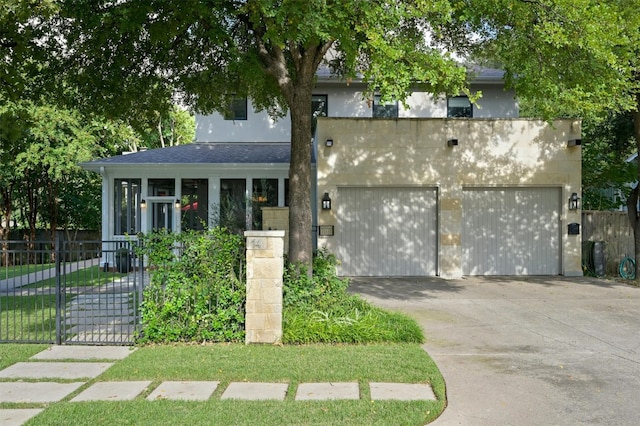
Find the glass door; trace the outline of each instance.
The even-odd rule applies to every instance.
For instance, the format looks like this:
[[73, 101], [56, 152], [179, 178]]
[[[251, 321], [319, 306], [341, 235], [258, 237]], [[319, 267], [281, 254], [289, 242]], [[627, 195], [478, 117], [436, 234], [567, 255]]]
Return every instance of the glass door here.
[[151, 230], [160, 230], [165, 229], [170, 232], [174, 232], [174, 206], [173, 202], [159, 201], [154, 201], [150, 203], [151, 205], [151, 215], [150, 220]]

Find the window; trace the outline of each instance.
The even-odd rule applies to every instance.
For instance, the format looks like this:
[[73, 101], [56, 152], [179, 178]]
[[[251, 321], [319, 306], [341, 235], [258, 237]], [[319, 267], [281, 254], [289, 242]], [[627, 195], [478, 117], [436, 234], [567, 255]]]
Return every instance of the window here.
[[230, 102], [228, 111], [225, 112], [224, 116], [225, 120], [247, 120], [248, 115], [247, 110], [247, 97], [236, 97]]
[[226, 228], [233, 233], [239, 234], [246, 230], [246, 179], [220, 179], [220, 196], [219, 225]]
[[208, 179], [182, 179], [181, 192], [182, 196], [181, 203], [181, 226], [182, 230], [204, 230], [208, 225]]
[[148, 196], [175, 196], [175, 179], [148, 179]]
[[383, 103], [380, 95], [375, 95], [373, 103], [373, 118], [398, 118], [398, 102], [396, 101], [387, 102]]
[[124, 234], [134, 235], [140, 231], [141, 216], [140, 212], [141, 192], [141, 179], [124, 179], [114, 179], [114, 235], [126, 235]]
[[317, 117], [328, 117], [328, 95], [312, 95], [312, 136], [315, 135], [317, 124]]
[[271, 207], [278, 206], [278, 179], [253, 179], [252, 184], [252, 227], [254, 230], [258, 230], [262, 229], [262, 207]]
[[473, 111], [472, 106], [468, 97], [466, 96], [455, 96], [457, 97], [448, 98], [447, 103], [447, 117], [469, 118], [473, 118]]

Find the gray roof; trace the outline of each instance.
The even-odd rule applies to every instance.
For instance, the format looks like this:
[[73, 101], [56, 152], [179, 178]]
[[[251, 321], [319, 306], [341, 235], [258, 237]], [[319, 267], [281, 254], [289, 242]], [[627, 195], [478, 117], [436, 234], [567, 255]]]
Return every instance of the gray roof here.
[[100, 166], [119, 165], [166, 164], [272, 164], [277, 163], [288, 164], [290, 160], [290, 143], [194, 143], [176, 146], [148, 150], [96, 160], [82, 164], [82, 166], [89, 169]]

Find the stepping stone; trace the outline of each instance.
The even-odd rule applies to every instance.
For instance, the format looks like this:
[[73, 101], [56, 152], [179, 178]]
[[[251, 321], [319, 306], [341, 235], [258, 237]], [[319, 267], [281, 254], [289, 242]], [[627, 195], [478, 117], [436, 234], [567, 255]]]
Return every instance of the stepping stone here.
[[272, 383], [238, 382], [231, 382], [223, 393], [221, 399], [259, 400], [284, 400], [288, 387], [288, 383]]
[[145, 390], [151, 383], [151, 381], [124, 381], [122, 382], [99, 382], [95, 383], [72, 399], [71, 402], [86, 401], [95, 401], [100, 400], [117, 401], [132, 400]]
[[44, 360], [60, 360], [64, 359], [85, 360], [101, 359], [118, 360], [125, 358], [134, 351], [130, 347], [116, 346], [89, 346], [55, 345], [31, 357], [31, 359]]
[[0, 409], [0, 424], [4, 426], [19, 426], [25, 423], [26, 421], [40, 413], [43, 409]]
[[411, 384], [389, 383], [378, 383], [372, 382], [370, 385], [371, 400], [436, 400], [432, 387], [428, 384]]
[[82, 362], [20, 362], [10, 366], [5, 369], [0, 371], [0, 378], [28, 378], [39, 379], [43, 378], [52, 379], [68, 379], [91, 378], [97, 377], [114, 364], [112, 363]]
[[357, 382], [346, 382], [342, 383], [304, 383], [299, 385], [296, 394], [295, 400], [324, 400], [343, 399], [356, 400], [360, 398], [359, 393], [359, 386]]
[[174, 400], [208, 400], [216, 389], [219, 384], [218, 381], [207, 382], [205, 381], [196, 382], [192, 381], [185, 381], [181, 382], [175, 381], [165, 381], [158, 386], [147, 398], [148, 401], [167, 399]]
[[82, 386], [84, 382], [65, 383], [45, 382], [0, 382], [0, 403], [42, 403], [55, 402], [59, 401]]

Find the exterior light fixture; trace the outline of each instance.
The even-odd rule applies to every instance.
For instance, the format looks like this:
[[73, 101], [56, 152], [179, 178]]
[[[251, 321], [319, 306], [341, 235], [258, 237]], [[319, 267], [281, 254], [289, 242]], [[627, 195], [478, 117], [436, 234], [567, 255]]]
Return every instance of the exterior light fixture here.
[[142, 199], [140, 202], [140, 207], [142, 208], [146, 208], [146, 200]]
[[567, 145], [569, 147], [573, 147], [582, 145], [581, 144], [581, 139], [570, 139], [572, 140], [568, 140]]
[[328, 193], [326, 192], [325, 192], [322, 199], [322, 210], [331, 210], [331, 198], [330, 198]]
[[329, 138], [330, 139], [326, 139], [325, 144], [326, 147], [332, 147], [334, 142], [333, 139]]
[[569, 199], [569, 210], [577, 210], [579, 205], [579, 199], [578, 194], [574, 192], [575, 193], [572, 193]]
[[175, 202], [175, 208], [179, 208], [181, 207], [181, 203], [179, 199], [176, 199]]
[[449, 147], [453, 147], [458, 145], [458, 140], [456, 139], [449, 139], [447, 142], [447, 146]]

